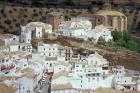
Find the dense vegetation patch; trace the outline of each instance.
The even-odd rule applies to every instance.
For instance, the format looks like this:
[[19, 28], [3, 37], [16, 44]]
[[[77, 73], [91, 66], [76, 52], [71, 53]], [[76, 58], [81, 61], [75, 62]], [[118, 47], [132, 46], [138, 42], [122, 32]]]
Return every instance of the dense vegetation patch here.
[[113, 42], [111, 44], [113, 47], [118, 48], [126, 48], [140, 53], [140, 44], [134, 40], [133, 35], [129, 32], [124, 31], [126, 32], [122, 32], [112, 31], [112, 33], [111, 33], [113, 37]]

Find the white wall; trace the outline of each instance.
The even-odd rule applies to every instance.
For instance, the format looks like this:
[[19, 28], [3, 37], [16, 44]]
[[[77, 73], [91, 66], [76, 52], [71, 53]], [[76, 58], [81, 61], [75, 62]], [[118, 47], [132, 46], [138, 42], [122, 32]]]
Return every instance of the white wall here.
[[20, 91], [20, 93], [28, 93], [27, 92], [28, 89], [29, 91], [30, 89], [31, 93], [33, 92], [33, 80], [29, 78], [25, 77], [21, 77], [23, 78], [20, 78], [16, 81], [20, 84], [20, 88], [22, 89], [19, 90], [19, 89], [14, 93], [19, 93], [19, 92]]
[[38, 49], [38, 53], [41, 53], [41, 55], [45, 55], [47, 57], [57, 57], [58, 49], [57, 44], [44, 44], [40, 46], [39, 44]]
[[76, 93], [78, 92], [74, 89], [61, 89], [63, 90], [59, 89], [61, 90], [51, 90], [51, 93]]
[[10, 52], [14, 52], [19, 50], [19, 45], [10, 45]]

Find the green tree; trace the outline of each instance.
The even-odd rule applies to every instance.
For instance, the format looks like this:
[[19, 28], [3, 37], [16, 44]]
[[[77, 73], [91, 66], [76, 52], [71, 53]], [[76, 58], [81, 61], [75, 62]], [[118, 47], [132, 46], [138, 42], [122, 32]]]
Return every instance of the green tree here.
[[117, 41], [122, 38], [122, 32], [112, 31], [111, 33], [113, 37], [113, 40], [116, 41]]
[[132, 34], [129, 32], [125, 32], [127, 31], [123, 32], [123, 39], [127, 44], [128, 42], [134, 40], [132, 38]]

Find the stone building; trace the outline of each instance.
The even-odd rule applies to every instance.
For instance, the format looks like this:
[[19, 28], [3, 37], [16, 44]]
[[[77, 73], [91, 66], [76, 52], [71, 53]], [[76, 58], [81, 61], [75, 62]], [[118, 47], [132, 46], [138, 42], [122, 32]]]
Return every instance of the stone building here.
[[94, 28], [99, 25], [103, 24], [103, 25], [108, 27], [108, 29], [109, 27], [111, 31], [127, 31], [127, 17], [122, 13], [117, 11], [109, 10], [100, 10], [98, 11], [94, 14], [85, 13], [81, 13], [79, 17], [84, 17], [91, 18], [92, 24], [92, 28]]
[[123, 14], [121, 12], [109, 10], [101, 10], [96, 13], [95, 14], [93, 17], [94, 19], [94, 24], [93, 25], [94, 27], [100, 24], [102, 24], [109, 27], [112, 31], [127, 31], [127, 17]]
[[48, 13], [47, 16], [47, 23], [52, 25], [52, 28], [53, 32], [57, 32], [58, 30], [58, 26], [63, 20], [64, 22], [64, 17], [62, 13], [58, 12], [60, 13], [56, 12], [50, 12], [52, 13]]

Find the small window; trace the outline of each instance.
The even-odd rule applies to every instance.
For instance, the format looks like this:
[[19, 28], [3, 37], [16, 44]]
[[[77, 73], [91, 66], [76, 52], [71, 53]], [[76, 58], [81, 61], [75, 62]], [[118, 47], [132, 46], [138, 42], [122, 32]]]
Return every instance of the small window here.
[[4, 59], [3, 58], [2, 63], [4, 63]]
[[7, 58], [6, 62], [10, 61], [8, 60]]

